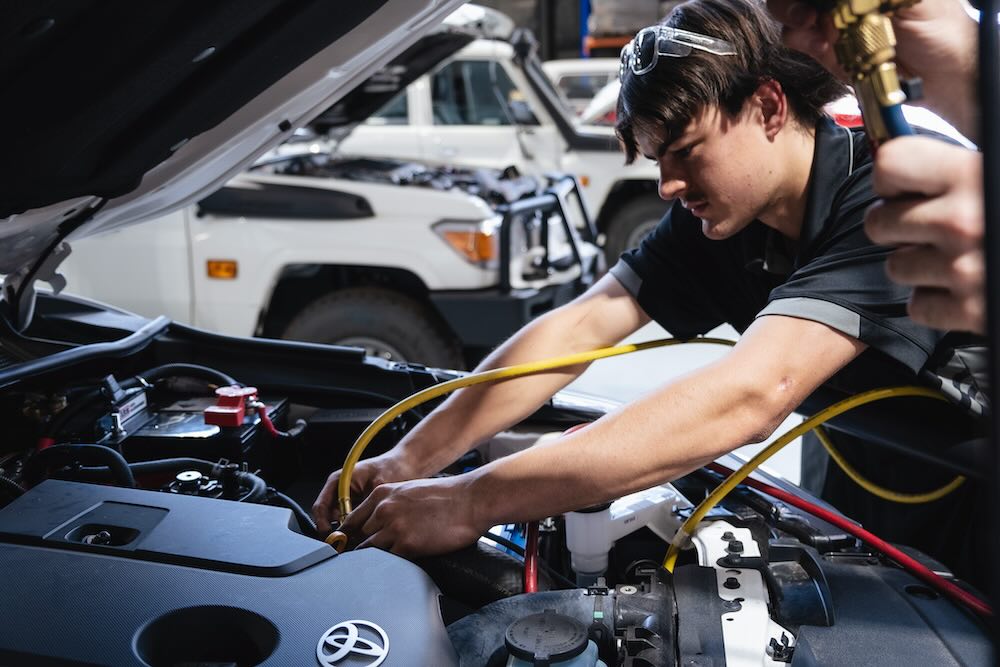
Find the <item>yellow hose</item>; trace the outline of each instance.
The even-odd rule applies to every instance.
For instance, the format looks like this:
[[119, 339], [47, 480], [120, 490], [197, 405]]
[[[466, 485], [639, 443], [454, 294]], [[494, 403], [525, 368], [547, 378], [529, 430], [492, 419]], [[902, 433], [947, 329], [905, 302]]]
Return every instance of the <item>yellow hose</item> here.
[[870, 493], [881, 499], [892, 502], [906, 504], [921, 504], [935, 501], [949, 494], [961, 486], [966, 478], [960, 475], [955, 477], [952, 481], [936, 490], [923, 493], [904, 493], [893, 491], [877, 485], [863, 476], [849, 463], [835, 447], [823, 427], [819, 426], [815, 430], [818, 438], [830, 456], [850, 479]]
[[662, 339], [601, 349], [500, 368], [469, 375], [426, 388], [402, 400], [384, 412], [362, 432], [350, 450], [343, 466], [338, 485], [338, 501], [342, 518], [351, 512], [350, 485], [353, 471], [366, 448], [378, 432], [399, 415], [426, 402], [465, 387], [515, 378], [585, 363], [600, 359], [661, 347], [685, 343], [701, 343], [733, 346], [733, 341], [715, 338], [700, 337], [686, 340], [676, 339]]
[[788, 431], [773, 442], [725, 480], [706, 498], [697, 507], [674, 536], [662, 566], [672, 573], [681, 547], [687, 542], [695, 527], [708, 513], [716, 505], [754, 470], [779, 450], [805, 433], [821, 425], [832, 418], [859, 406], [876, 401], [894, 397], [911, 396], [921, 396], [943, 400], [948, 400], [938, 392], [927, 388], [903, 386], [871, 390], [845, 399], [822, 410]]

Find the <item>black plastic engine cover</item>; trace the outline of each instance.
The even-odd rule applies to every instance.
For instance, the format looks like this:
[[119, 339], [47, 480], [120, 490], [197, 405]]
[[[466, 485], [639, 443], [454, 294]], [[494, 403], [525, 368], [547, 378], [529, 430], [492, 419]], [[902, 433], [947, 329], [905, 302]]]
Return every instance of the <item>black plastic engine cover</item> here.
[[[5, 579], [0, 591], [0, 665], [179, 665], [183, 664], [266, 665], [317, 665], [317, 650], [329, 655], [348, 642], [353, 629], [361, 632], [359, 646], [386, 653], [383, 665], [456, 665], [458, 661], [441, 619], [437, 588], [421, 569], [405, 560], [375, 549], [338, 555], [328, 546], [292, 531], [294, 520], [287, 509], [187, 496], [49, 480], [0, 511], [0, 569]], [[375, 658], [350, 652], [336, 665], [371, 665]], [[352, 621], [334, 632], [330, 643], [320, 644], [331, 628]], [[104, 529], [106, 544], [86, 543]], [[384, 640], [371, 626], [384, 630]]]

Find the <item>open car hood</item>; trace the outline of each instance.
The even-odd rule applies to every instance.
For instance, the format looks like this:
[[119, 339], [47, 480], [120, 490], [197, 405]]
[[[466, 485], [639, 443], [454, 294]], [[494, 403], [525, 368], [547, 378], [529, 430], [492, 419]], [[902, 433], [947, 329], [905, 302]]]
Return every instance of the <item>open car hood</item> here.
[[441, 63], [477, 38], [508, 40], [515, 29], [512, 20], [501, 12], [469, 3], [457, 9], [434, 30], [425, 35], [359, 86], [345, 95], [336, 103], [317, 117], [309, 126], [314, 133], [325, 135], [346, 136], [354, 126], [366, 120], [415, 80], [437, 68]]
[[7, 102], [1, 112], [5, 128], [0, 205], [0, 274], [5, 274], [4, 293], [8, 317], [16, 324], [30, 319], [31, 287], [36, 279], [49, 280], [57, 291], [61, 286], [53, 270], [66, 252], [64, 241], [155, 217], [205, 196], [361, 83], [461, 5], [461, 0], [378, 0], [348, 4], [323, 0], [221, 0], [211, 3], [170, 0], [153, 2], [54, 0], [46, 2], [4, 4], [0, 25], [4, 25], [0, 64]]

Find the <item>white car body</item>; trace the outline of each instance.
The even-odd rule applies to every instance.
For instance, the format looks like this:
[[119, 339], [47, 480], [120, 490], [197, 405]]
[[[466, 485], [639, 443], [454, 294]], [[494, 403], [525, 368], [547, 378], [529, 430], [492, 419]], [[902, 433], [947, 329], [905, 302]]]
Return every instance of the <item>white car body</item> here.
[[[250, 215], [214, 211], [199, 205], [188, 206], [154, 222], [132, 226], [73, 243], [73, 252], [62, 267], [73, 293], [117, 305], [147, 317], [164, 314], [179, 322], [230, 335], [282, 335], [290, 322], [313, 301], [306, 298], [301, 307], [275, 321], [274, 309], [283, 298], [276, 293], [306, 267], [328, 272], [342, 269], [363, 270], [371, 276], [385, 271], [404, 272], [420, 290], [418, 295], [394, 285], [381, 285], [385, 291], [398, 291], [400, 298], [419, 301], [427, 321], [444, 322], [448, 339], [458, 345], [488, 348], [526, 322], [521, 319], [501, 322], [497, 340], [474, 339], [462, 334], [470, 324], [434, 300], [445, 292], [453, 302], [464, 292], [479, 300], [497, 291], [500, 280], [499, 262], [486, 266], [467, 261], [442, 239], [434, 225], [445, 221], [496, 228], [501, 217], [485, 200], [456, 188], [444, 190], [326, 177], [261, 173], [254, 171], [239, 176], [226, 185], [229, 191], [258, 191], [269, 187], [349, 195], [370, 204], [372, 214], [354, 218], [317, 220], [250, 210]], [[600, 255], [596, 245], [575, 239], [582, 261], [570, 263], [539, 278], [527, 278], [532, 260], [541, 250], [519, 237], [513, 243], [521, 250], [512, 252], [509, 290], [495, 295], [506, 304], [539, 299], [552, 291], [551, 306], [567, 301], [592, 280]], [[555, 227], [547, 245], [553, 258], [572, 254], [565, 232]], [[209, 261], [235, 261], [236, 276], [222, 279], [208, 272]], [[390, 340], [385, 346], [375, 345], [371, 352], [397, 358], [406, 358]], [[318, 286], [314, 298], [358, 285]], [[573, 218], [572, 225], [585, 227], [587, 222]], [[375, 330], [367, 338], [381, 341]]]
[[[500, 39], [478, 39], [408, 86], [405, 95], [390, 103], [381, 112], [353, 129], [338, 145], [337, 150], [344, 155], [372, 155], [402, 158], [434, 163], [501, 168], [513, 166], [525, 174], [567, 173], [576, 176], [583, 186], [582, 193], [600, 231], [614, 238], [625, 221], [626, 207], [638, 199], [650, 204], [640, 226], [648, 231], [669, 207], [656, 196], [658, 174], [654, 164], [641, 160], [627, 166], [611, 127], [586, 126], [574, 119], [556, 93], [548, 81], [552, 94], [547, 98], [519, 63], [514, 44]], [[447, 85], [445, 77], [463, 71], [468, 74], [483, 72], [507, 91], [507, 102], [523, 103], [534, 117], [534, 123], [518, 123], [500, 111], [491, 116], [484, 115], [475, 122], [447, 122], [435, 116], [434, 85]], [[623, 233], [623, 239], [610, 238], [609, 262], [615, 260], [619, 251], [634, 243], [641, 234]], [[583, 137], [587, 145], [574, 145], [576, 137]]]
[[542, 64], [543, 69], [556, 86], [561, 91], [577, 114], [581, 114], [596, 94], [608, 83], [618, 77], [619, 58], [582, 58], [580, 59], [562, 59], [546, 61]]

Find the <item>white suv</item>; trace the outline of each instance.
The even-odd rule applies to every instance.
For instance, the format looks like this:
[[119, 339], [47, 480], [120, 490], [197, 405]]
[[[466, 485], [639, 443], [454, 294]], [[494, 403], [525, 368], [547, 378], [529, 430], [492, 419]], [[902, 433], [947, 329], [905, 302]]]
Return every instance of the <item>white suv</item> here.
[[424, 70], [416, 77], [416, 65], [410, 63], [411, 84], [370, 118], [348, 129], [340, 122], [319, 122], [318, 131], [340, 137], [338, 151], [343, 154], [396, 157], [445, 164], [502, 168], [513, 166], [524, 174], [568, 173], [576, 176], [599, 231], [606, 235], [606, 254], [611, 262], [624, 250], [634, 246], [659, 220], [670, 205], [657, 197], [657, 174], [654, 165], [641, 161], [628, 166], [611, 128], [580, 125], [566, 100], [553, 85], [536, 54], [536, 43], [529, 31], [514, 31], [511, 35], [480, 29], [477, 38], [457, 51], [437, 50], [438, 57], [427, 56], [440, 34], [423, 38], [428, 45], [419, 55]]

